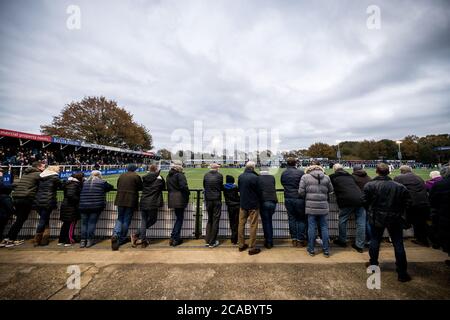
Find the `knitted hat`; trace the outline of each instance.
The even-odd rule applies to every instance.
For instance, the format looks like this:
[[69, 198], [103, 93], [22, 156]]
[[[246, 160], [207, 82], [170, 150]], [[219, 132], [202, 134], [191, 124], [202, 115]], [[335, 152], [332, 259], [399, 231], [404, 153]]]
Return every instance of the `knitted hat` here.
[[226, 183], [233, 183], [235, 182], [235, 178], [234, 177], [230, 175], [226, 175]]

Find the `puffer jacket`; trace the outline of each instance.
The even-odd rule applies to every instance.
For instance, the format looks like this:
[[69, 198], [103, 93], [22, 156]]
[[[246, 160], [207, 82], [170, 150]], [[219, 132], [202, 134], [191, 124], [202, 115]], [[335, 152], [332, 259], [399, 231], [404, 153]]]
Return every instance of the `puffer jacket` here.
[[3, 179], [4, 181], [4, 176], [0, 177], [0, 218], [3, 219], [9, 219], [14, 212], [14, 209], [12, 200], [10, 195], [12, 190], [12, 186], [4, 184]]
[[59, 178], [59, 174], [51, 171], [45, 170], [40, 174], [40, 178], [35, 200], [34, 205], [36, 208], [41, 209], [52, 210], [57, 208], [57, 190], [62, 188], [62, 183]]
[[399, 183], [405, 186], [409, 192], [411, 197], [412, 203], [411, 201], [411, 206], [416, 207], [429, 206], [428, 194], [423, 179], [413, 173], [408, 173], [404, 174], [401, 174], [395, 177], [394, 181]]
[[323, 168], [314, 164], [313, 166], [307, 167], [306, 174], [301, 177], [298, 193], [301, 197], [305, 199], [305, 213], [308, 215], [327, 215], [329, 212], [329, 204], [328, 202], [329, 196], [333, 191], [333, 187], [330, 178], [324, 174]]
[[80, 196], [80, 201], [79, 208], [80, 212], [102, 212], [106, 205], [106, 193], [114, 189], [112, 185], [105, 181], [101, 179], [92, 179], [94, 180], [84, 182], [83, 185]]
[[270, 201], [277, 203], [278, 201], [276, 191], [276, 184], [274, 176], [269, 174], [268, 172], [260, 172], [260, 174], [258, 178], [259, 180], [259, 188], [261, 192], [261, 202]]
[[39, 184], [40, 176], [41, 171], [34, 167], [30, 167], [25, 169], [21, 178], [18, 182], [14, 184], [14, 191], [12, 195], [15, 200], [17, 199], [24, 200], [22, 199], [34, 200], [37, 190]]
[[179, 171], [173, 167], [169, 172], [167, 179], [168, 201], [168, 207], [174, 209], [178, 208], [178, 209], [186, 207], [189, 201], [190, 192], [188, 186], [187, 180], [183, 172]]
[[82, 182], [75, 178], [69, 177], [67, 181], [63, 184], [64, 198], [61, 204], [60, 211], [60, 220], [62, 221], [71, 222], [76, 221], [80, 219], [79, 211], [79, 207], [80, 195], [82, 187]]
[[369, 217], [369, 223], [378, 227], [386, 227], [390, 225], [400, 224], [404, 227], [406, 227], [406, 209], [409, 207], [411, 199], [410, 194], [405, 186], [392, 180], [389, 176], [378, 176], [366, 184], [363, 191], [363, 202], [367, 210]]
[[240, 199], [238, 186], [233, 183], [227, 183], [224, 185], [224, 189], [223, 191], [227, 207], [239, 207], [240, 205]]
[[362, 192], [352, 175], [342, 169], [343, 170], [338, 170], [334, 173], [330, 175], [330, 180], [331, 180], [336, 197], [339, 208], [354, 207], [358, 207], [362, 206]]
[[159, 172], [150, 172], [142, 178], [143, 182], [143, 190], [141, 195], [140, 204], [140, 210], [146, 210], [158, 208], [163, 206], [163, 198], [162, 191], [166, 189], [165, 184], [165, 180], [159, 174]]
[[205, 174], [203, 179], [204, 195], [205, 201], [219, 201], [221, 200], [221, 196], [223, 185], [223, 175], [216, 170], [211, 170]]
[[304, 174], [304, 171], [296, 168], [297, 167], [292, 166], [288, 166], [284, 171], [281, 176], [281, 184], [283, 185], [284, 191], [284, 195], [285, 199], [291, 198], [296, 199], [300, 198], [298, 191], [299, 185], [301, 178]]
[[356, 170], [358, 171], [353, 171], [352, 176], [354, 177], [357, 184], [361, 191], [362, 191], [366, 183], [367, 183], [372, 180], [368, 175], [366, 171], [364, 170]]

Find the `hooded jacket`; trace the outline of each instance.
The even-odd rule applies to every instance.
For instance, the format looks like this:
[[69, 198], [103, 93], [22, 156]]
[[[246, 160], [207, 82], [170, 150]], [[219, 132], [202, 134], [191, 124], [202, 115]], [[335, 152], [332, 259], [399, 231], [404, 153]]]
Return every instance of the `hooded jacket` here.
[[70, 222], [76, 221], [80, 219], [79, 210], [80, 195], [82, 187], [82, 183], [77, 179], [70, 176], [67, 181], [63, 184], [64, 198], [61, 204], [60, 211], [60, 220]]
[[14, 191], [12, 195], [14, 199], [21, 199], [21, 200], [25, 199], [33, 201], [36, 195], [37, 189], [39, 184], [40, 176], [41, 171], [38, 168], [30, 167], [25, 169], [21, 178], [18, 182], [14, 184]]
[[36, 195], [35, 202], [35, 207], [39, 209], [54, 210], [57, 206], [57, 190], [62, 188], [62, 183], [59, 177], [58, 173], [45, 169], [40, 175], [39, 183], [38, 188]]
[[187, 180], [183, 172], [182, 173], [182, 168], [173, 167], [169, 172], [167, 178], [168, 202], [168, 207], [176, 209], [185, 208], [189, 201], [190, 192], [188, 186]]
[[150, 172], [142, 178], [143, 182], [143, 190], [141, 195], [140, 204], [140, 210], [147, 210], [159, 208], [163, 206], [163, 198], [162, 191], [166, 189], [165, 182], [162, 176], [159, 175], [159, 172]]
[[366, 171], [364, 170], [356, 170], [358, 171], [353, 171], [352, 175], [361, 191], [362, 191], [366, 183], [367, 183], [372, 180], [368, 175]]
[[327, 215], [329, 212], [329, 202], [328, 204], [329, 194], [333, 192], [333, 187], [329, 177], [325, 175], [322, 167], [315, 165], [307, 167], [306, 174], [301, 177], [298, 194], [305, 199], [305, 213], [308, 215]]
[[238, 186], [233, 183], [226, 183], [224, 186], [223, 192], [224, 194], [225, 200], [227, 207], [239, 207], [240, 205], [240, 199]]
[[410, 171], [409, 173], [401, 174], [395, 177], [394, 181], [404, 185], [409, 192], [412, 200], [411, 206], [429, 206], [429, 202], [424, 180]]
[[354, 207], [358, 207], [362, 206], [362, 192], [355, 180], [353, 176], [344, 170], [341, 169], [330, 175], [330, 180], [331, 180], [336, 197], [339, 208]]
[[261, 202], [270, 201], [277, 203], [278, 201], [276, 191], [276, 187], [275, 189], [276, 184], [274, 176], [269, 174], [268, 172], [262, 171], [261, 171], [259, 176], [258, 179], [259, 184], [259, 188], [261, 192]]
[[284, 195], [285, 199], [291, 198], [296, 199], [300, 197], [298, 192], [299, 184], [301, 179], [304, 174], [304, 171], [296, 168], [297, 167], [292, 166], [288, 166], [284, 171], [281, 176], [281, 184], [283, 185], [284, 191]]

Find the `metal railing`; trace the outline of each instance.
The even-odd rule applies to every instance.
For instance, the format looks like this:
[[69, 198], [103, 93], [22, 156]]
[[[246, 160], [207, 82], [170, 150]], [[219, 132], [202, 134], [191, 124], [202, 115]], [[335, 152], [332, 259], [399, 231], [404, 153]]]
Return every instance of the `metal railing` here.
[[[184, 214], [184, 220], [181, 237], [188, 239], [198, 239], [205, 235], [205, 230], [208, 216], [205, 207], [202, 189], [192, 189], [190, 199]], [[167, 207], [167, 192], [163, 192], [164, 206], [159, 210], [157, 223], [147, 230], [147, 237], [152, 238], [169, 238], [176, 219], [173, 210]], [[101, 238], [109, 238], [112, 234], [117, 216], [117, 207], [113, 204], [117, 192], [113, 191], [107, 194], [107, 206], [100, 216], [97, 224], [96, 237]], [[284, 205], [284, 195], [282, 189], [277, 189], [277, 195], [279, 200], [273, 218], [273, 222], [274, 238], [282, 239], [290, 237], [289, 232], [287, 211]], [[335, 196], [332, 194], [330, 198], [330, 212], [328, 216], [328, 224], [330, 237], [338, 236], [339, 209], [336, 202]], [[38, 214], [33, 210], [18, 236], [26, 238], [34, 236], [39, 219]], [[224, 202], [222, 206], [222, 213], [219, 226], [219, 238], [229, 238], [231, 234], [226, 204]], [[58, 208], [52, 212], [50, 220], [50, 232], [52, 237], [59, 236], [60, 228], [62, 223], [59, 219], [59, 201]], [[139, 227], [141, 218], [140, 212], [136, 211], [133, 216], [130, 226], [130, 232], [137, 232]], [[347, 234], [350, 238], [355, 236], [355, 222], [353, 216], [348, 220], [347, 230]], [[263, 236], [262, 224], [259, 217], [258, 231], [257, 234], [259, 238]], [[78, 222], [75, 231], [75, 235], [79, 234], [80, 224]], [[8, 230], [14, 219], [13, 217], [4, 231]], [[58, 199], [62, 200], [62, 192], [59, 192]], [[404, 235], [409, 236], [408, 231]]]

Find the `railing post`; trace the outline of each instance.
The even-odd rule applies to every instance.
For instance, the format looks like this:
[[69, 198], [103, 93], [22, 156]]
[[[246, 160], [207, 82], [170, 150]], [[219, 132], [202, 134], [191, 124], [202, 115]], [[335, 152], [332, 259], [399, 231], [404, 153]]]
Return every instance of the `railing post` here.
[[201, 202], [200, 200], [201, 190], [196, 190], [196, 209], [195, 216], [196, 214], [195, 238], [198, 239], [199, 239], [201, 235], [201, 221], [200, 208]]

